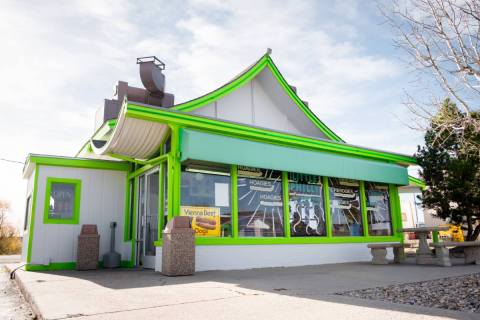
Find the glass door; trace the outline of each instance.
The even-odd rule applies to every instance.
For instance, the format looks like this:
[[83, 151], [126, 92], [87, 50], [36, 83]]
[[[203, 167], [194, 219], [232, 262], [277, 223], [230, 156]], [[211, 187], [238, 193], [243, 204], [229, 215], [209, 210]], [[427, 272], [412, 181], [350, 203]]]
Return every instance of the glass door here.
[[153, 269], [155, 266], [155, 246], [154, 242], [158, 240], [159, 186], [159, 172], [157, 170], [138, 177], [138, 191], [137, 244], [137, 266]]

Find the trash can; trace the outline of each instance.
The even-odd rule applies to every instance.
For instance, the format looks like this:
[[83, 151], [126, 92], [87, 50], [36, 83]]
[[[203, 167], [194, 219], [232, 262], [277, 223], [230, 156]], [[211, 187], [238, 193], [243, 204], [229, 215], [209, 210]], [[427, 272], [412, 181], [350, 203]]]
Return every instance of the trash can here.
[[98, 233], [96, 225], [82, 225], [81, 232], [79, 236], [78, 236], [77, 255], [76, 270], [92, 270], [98, 268], [99, 252], [99, 242], [100, 236]]
[[163, 233], [162, 256], [162, 274], [169, 276], [175, 276], [192, 275], [195, 270], [195, 233], [190, 224], [190, 218], [185, 216], [179, 216], [181, 217], [176, 217], [169, 221]]

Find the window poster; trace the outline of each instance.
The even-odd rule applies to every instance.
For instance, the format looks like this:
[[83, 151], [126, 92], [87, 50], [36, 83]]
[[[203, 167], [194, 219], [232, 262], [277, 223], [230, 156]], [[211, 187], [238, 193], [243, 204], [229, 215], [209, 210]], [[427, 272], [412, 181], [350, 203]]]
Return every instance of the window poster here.
[[293, 173], [289, 173], [288, 177], [289, 181], [289, 201], [290, 223], [290, 228], [291, 236], [326, 236], [326, 228], [324, 206], [323, 186], [321, 177], [313, 175]]
[[192, 227], [195, 231], [195, 236], [220, 236], [220, 208], [216, 207], [202, 207], [184, 206], [180, 206], [180, 215], [185, 216], [191, 217]]
[[392, 234], [390, 203], [388, 185], [384, 185], [367, 182], [365, 184], [367, 215], [368, 219], [369, 235], [380, 235], [387, 236]]
[[281, 172], [273, 170], [260, 169], [242, 166], [238, 166], [238, 214], [239, 236], [269, 237], [284, 236], [283, 207], [283, 200], [281, 176]]
[[359, 193], [359, 181], [334, 178], [329, 178], [329, 184], [330, 206], [332, 225], [332, 233], [336, 236], [360, 236], [363, 234], [361, 209]]

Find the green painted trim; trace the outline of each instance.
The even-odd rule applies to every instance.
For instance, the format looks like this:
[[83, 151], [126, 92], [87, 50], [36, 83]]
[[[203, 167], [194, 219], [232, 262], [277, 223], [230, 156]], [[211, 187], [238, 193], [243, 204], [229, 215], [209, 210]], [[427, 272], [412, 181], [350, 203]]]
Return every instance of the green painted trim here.
[[[43, 224], [78, 224], [79, 222], [80, 209], [81, 193], [81, 180], [79, 179], [62, 178], [52, 177], [46, 177], [46, 189], [45, 194], [44, 205]], [[68, 219], [55, 219], [49, 217], [50, 203], [51, 188], [53, 183], [73, 184], [75, 187], [74, 191], [75, 195], [72, 217]]]
[[159, 164], [159, 186], [158, 207], [158, 232], [157, 239], [161, 239], [162, 237], [163, 226], [164, 208], [164, 185], [163, 181], [164, 177], [163, 162]]
[[165, 162], [167, 159], [167, 154], [163, 154], [155, 158], [153, 158], [147, 161], [146, 162], [147, 165], [154, 165]]
[[131, 256], [130, 260], [132, 266], [135, 266], [136, 260], [136, 245], [137, 227], [137, 223], [138, 201], [138, 177], [135, 177], [134, 180], [134, 206], [133, 204], [134, 211], [132, 217], [133, 218], [132, 225], [133, 223], [132, 230], [131, 251]]
[[317, 139], [272, 131], [249, 126], [206, 118], [188, 114], [146, 107], [129, 103], [126, 107], [126, 113], [128, 117], [152, 121], [158, 121], [187, 127], [224, 135], [256, 141], [272, 143], [281, 145], [307, 149], [332, 152], [357, 157], [392, 162], [402, 164], [416, 164], [415, 158], [409, 156], [368, 149], [349, 145], [339, 142]]
[[43, 165], [58, 166], [71, 167], [83, 168], [96, 169], [113, 170], [124, 171], [130, 171], [131, 165], [126, 162], [103, 160], [92, 159], [78, 158], [68, 158], [49, 156], [36, 155], [30, 154], [27, 159], [27, 164], [29, 162], [38, 164]]
[[53, 262], [48, 265], [36, 264], [26, 264], [25, 266], [25, 270], [28, 271], [43, 271], [64, 270], [74, 270], [76, 266], [76, 262]]
[[425, 189], [426, 188], [426, 184], [422, 179], [416, 178], [412, 176], [409, 175], [408, 178], [409, 184], [411, 184], [423, 188], [421, 189]]
[[368, 227], [368, 222], [367, 209], [366, 202], [365, 185], [364, 181], [360, 181], [360, 185], [359, 189], [360, 197], [361, 209], [362, 221], [363, 235], [368, 237], [369, 236]]
[[264, 69], [268, 62], [268, 55], [264, 55], [251, 67], [231, 82], [203, 96], [197, 98], [178, 105], [172, 107], [173, 110], [180, 111], [189, 112], [199, 108], [215, 101], [239, 88], [255, 77], [259, 73]]
[[238, 237], [238, 174], [237, 165], [231, 165], [231, 170], [230, 174], [231, 178], [231, 208], [232, 214], [231, 212], [232, 218], [232, 237], [235, 239], [239, 238]]
[[399, 197], [398, 190], [397, 186], [391, 184], [389, 185], [390, 201], [390, 206], [392, 225], [393, 235], [402, 239], [402, 244], [403, 242], [403, 234], [400, 230], [402, 229], [402, 219], [400, 202]]
[[33, 185], [32, 209], [30, 217], [30, 222], [28, 226], [29, 228], [29, 235], [27, 251], [27, 256], [26, 261], [27, 263], [31, 262], [34, 231], [35, 221], [36, 205], [37, 201], [38, 185], [38, 181], [39, 165], [35, 164], [34, 182]]
[[[29, 264], [29, 263], [25, 265], [25, 271], [44, 271], [67, 270], [75, 270], [76, 268], [76, 262], [53, 262], [47, 265], [37, 264]], [[132, 267], [130, 261], [126, 260], [122, 260], [120, 266], [122, 268], [130, 268]], [[98, 264], [98, 268], [103, 268], [103, 261], [99, 261]]]
[[287, 94], [314, 125], [324, 134], [333, 141], [345, 142], [322, 122], [305, 104], [287, 82], [274, 63], [272, 59], [268, 55], [268, 61], [267, 65], [273, 74], [284, 90]]
[[269, 55], [265, 53], [256, 63], [231, 82], [223, 86], [216, 90], [198, 98], [178, 105], [171, 108], [174, 110], [188, 112], [195, 110], [215, 101], [228, 94], [238, 89], [254, 78], [256, 76], [266, 67], [271, 71], [273, 75], [285, 92], [312, 123], [324, 134], [329, 138], [335, 141], [344, 141], [324, 124], [305, 104], [292, 89], [278, 69]]
[[171, 156], [170, 158], [172, 162], [171, 164], [172, 176], [173, 183], [172, 186], [172, 191], [173, 195], [171, 205], [172, 203], [172, 216], [178, 216], [180, 213], [181, 189], [181, 170], [180, 155], [181, 133], [181, 127], [171, 125]]
[[124, 222], [124, 242], [130, 241], [131, 240], [130, 227], [130, 222], [131, 224], [130, 217], [130, 191], [131, 193], [130, 186], [130, 180], [127, 175], [125, 179], [126, 183], [125, 190], [125, 195]]
[[173, 214], [174, 210], [172, 205], [174, 197], [173, 192], [173, 179], [174, 175], [172, 163], [172, 157], [171, 153], [168, 154], [167, 167], [167, 217], [167, 221], [169, 221], [173, 218]]
[[288, 172], [284, 171], [282, 173], [282, 185], [283, 199], [284, 221], [284, 233], [286, 238], [290, 238], [291, 236], [290, 220], [289, 199], [289, 189]]
[[167, 162], [169, 153], [163, 155], [151, 160], [155, 160], [155, 161], [150, 163], [150, 162], [139, 168], [128, 174], [128, 178], [133, 178], [138, 176], [156, 167], [160, 164], [166, 162]]
[[[364, 243], [387, 242], [396, 242], [400, 241], [400, 237], [388, 236], [366, 237], [361, 236], [353, 237], [332, 237], [330, 238], [322, 236], [323, 237], [293, 237], [289, 238], [283, 237], [260, 238], [248, 237], [243, 237], [236, 239], [228, 237], [199, 237], [195, 239], [196, 245], [277, 245], [300, 244], [329, 244], [352, 243]], [[161, 241], [155, 243], [156, 246], [161, 246]]]
[[323, 183], [324, 201], [324, 205], [326, 229], [326, 234], [327, 238], [332, 239], [334, 239], [333, 236], [331, 219], [330, 204], [330, 195], [329, 190], [328, 177], [323, 177]]
[[145, 165], [146, 163], [146, 161], [139, 160], [129, 157], [117, 154], [110, 153], [106, 154], [110, 157], [119, 159], [125, 161], [134, 163], [142, 165]]

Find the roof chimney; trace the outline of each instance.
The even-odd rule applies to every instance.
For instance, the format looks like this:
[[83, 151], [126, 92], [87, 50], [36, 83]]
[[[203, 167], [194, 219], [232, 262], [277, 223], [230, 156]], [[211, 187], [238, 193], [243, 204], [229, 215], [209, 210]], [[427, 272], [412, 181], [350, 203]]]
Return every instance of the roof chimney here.
[[165, 76], [162, 72], [165, 68], [165, 64], [156, 57], [154, 56], [150, 56], [148, 57], [143, 57], [137, 58], [137, 62], [140, 66], [139, 70], [140, 72], [140, 77], [143, 85], [151, 95], [158, 96], [163, 96], [165, 87]]

